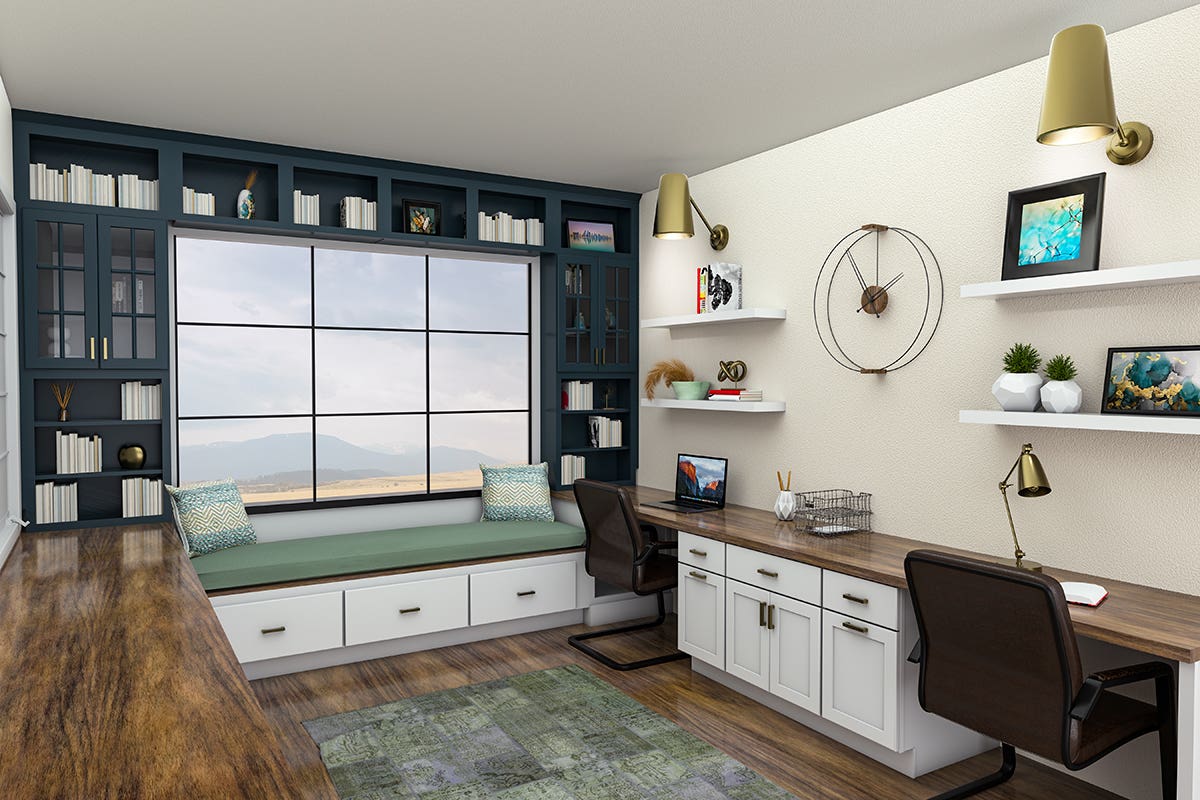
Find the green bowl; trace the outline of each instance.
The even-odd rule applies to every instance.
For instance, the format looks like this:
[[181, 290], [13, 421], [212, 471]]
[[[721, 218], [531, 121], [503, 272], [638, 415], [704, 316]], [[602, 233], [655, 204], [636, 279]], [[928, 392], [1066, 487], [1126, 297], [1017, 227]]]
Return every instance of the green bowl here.
[[682, 400], [701, 400], [706, 399], [709, 386], [709, 382], [703, 381], [675, 381], [670, 385], [677, 399]]

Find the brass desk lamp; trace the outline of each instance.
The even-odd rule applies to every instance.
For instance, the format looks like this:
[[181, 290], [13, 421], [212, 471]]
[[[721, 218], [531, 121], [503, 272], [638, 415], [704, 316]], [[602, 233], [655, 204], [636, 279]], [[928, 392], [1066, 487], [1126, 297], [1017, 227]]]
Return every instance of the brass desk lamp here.
[[1025, 560], [1025, 554], [1018, 541], [1008, 498], [1007, 491], [1012, 485], [1009, 481], [1017, 471], [1018, 495], [1022, 497], [1039, 497], [1050, 493], [1051, 488], [1038, 457], [1032, 453], [1032, 444], [1027, 443], [1022, 446], [1021, 452], [1006, 476], [998, 485], [1003, 498], [1013, 539], [1015, 550], [1015, 560], [1004, 562], [1017, 567], [1033, 571], [1042, 571], [1042, 565], [1036, 562]]

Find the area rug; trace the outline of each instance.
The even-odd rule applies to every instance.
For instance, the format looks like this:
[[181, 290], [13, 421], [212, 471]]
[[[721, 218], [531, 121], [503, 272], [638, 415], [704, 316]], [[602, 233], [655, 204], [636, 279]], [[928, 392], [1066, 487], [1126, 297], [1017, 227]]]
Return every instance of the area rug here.
[[425, 800], [636, 800], [640, 798], [692, 800], [780, 800], [794, 796], [579, 667], [571, 665], [440, 692], [305, 722], [305, 726], [319, 746], [325, 766], [342, 800], [383, 800], [387, 798], [421, 798]]

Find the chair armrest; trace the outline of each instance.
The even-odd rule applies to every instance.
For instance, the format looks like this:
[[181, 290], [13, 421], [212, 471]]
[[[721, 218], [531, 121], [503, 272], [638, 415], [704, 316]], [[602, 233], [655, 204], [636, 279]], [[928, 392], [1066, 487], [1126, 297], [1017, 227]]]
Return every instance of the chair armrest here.
[[664, 550], [674, 550], [677, 544], [673, 542], [663, 542], [651, 541], [648, 545], [634, 560], [632, 564], [636, 567], [644, 564], [652, 558], [658, 553]]
[[923, 660], [924, 654], [923, 639], [918, 638], [907, 658], [907, 661], [914, 664], [920, 664]]
[[1073, 719], [1086, 720], [1090, 715], [1103, 691], [1113, 687], [1149, 680], [1164, 681], [1173, 681], [1174, 674], [1170, 666], [1160, 660], [1140, 664], [1100, 671], [1093, 673], [1086, 678], [1071, 708], [1070, 715]]

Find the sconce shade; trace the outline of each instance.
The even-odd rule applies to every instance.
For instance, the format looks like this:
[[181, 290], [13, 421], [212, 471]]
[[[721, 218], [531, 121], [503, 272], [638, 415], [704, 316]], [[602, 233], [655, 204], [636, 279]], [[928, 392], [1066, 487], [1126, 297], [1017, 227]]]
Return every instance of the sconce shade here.
[[694, 237], [694, 227], [692, 215], [692, 205], [687, 176], [678, 172], [661, 175], [655, 215], [653, 237], [665, 239], [680, 239]]
[[1051, 493], [1050, 485], [1039, 459], [1031, 452], [1023, 452], [1019, 458], [1018, 469], [1018, 495], [1024, 497], [1039, 497]]
[[1056, 34], [1051, 45], [1048, 73], [1037, 140], [1043, 145], [1068, 145], [1094, 141], [1117, 131], [1118, 126], [1105, 31], [1099, 25], [1085, 24], [1067, 28]]

